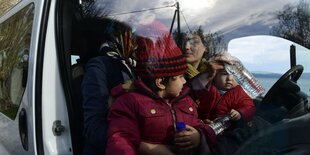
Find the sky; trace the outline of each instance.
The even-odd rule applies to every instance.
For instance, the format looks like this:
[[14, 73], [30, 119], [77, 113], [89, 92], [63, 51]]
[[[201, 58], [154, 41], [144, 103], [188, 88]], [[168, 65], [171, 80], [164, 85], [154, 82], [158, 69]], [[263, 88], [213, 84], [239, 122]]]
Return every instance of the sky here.
[[[293, 4], [299, 1], [299, 0], [227, 0], [179, 0], [178, 1], [180, 4], [180, 9], [186, 20], [188, 25], [191, 27], [198, 27], [199, 25], [203, 25], [206, 31], [229, 30], [236, 28], [238, 22], [242, 21], [243, 22], [249, 24], [253, 23], [260, 19], [265, 18], [270, 18], [272, 17], [262, 10], [267, 9], [275, 11], [282, 9], [284, 5], [289, 4], [287, 3]], [[159, 0], [154, 1], [142, 0], [114, 0], [112, 4], [110, 1], [98, 0], [98, 6], [105, 7], [103, 8], [108, 9], [111, 14], [115, 14], [145, 9], [162, 7], [167, 6], [171, 6], [163, 9], [152, 10], [141, 13], [128, 14], [124, 14], [119, 16], [114, 17], [123, 20], [130, 21], [134, 23], [141, 23], [155, 18], [163, 20], [170, 24], [176, 7], [172, 5], [174, 5], [177, 1], [177, 0]], [[185, 22], [183, 16], [180, 18], [183, 18], [180, 22]], [[181, 24], [185, 29], [186, 25], [185, 23]]]
[[230, 41], [228, 45], [228, 52], [240, 59], [247, 69], [254, 72], [260, 72], [285, 73], [290, 67], [290, 52], [290, 46], [292, 45], [296, 46], [296, 52], [297, 64], [302, 64], [304, 67], [304, 72], [310, 72], [310, 50], [303, 47], [290, 41], [281, 38], [270, 36], [265, 36], [256, 36], [246, 37], [235, 39]]

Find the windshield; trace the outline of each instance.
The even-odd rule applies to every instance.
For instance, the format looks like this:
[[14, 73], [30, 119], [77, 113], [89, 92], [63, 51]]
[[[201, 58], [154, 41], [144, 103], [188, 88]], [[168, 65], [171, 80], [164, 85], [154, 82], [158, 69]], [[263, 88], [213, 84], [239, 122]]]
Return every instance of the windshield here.
[[[86, 8], [85, 14], [100, 16], [108, 16], [119, 20], [128, 22], [134, 26], [152, 20], [156, 19], [161, 21], [170, 27], [172, 24], [175, 11], [179, 8], [178, 14], [180, 22], [180, 28], [182, 32], [193, 31], [199, 27], [207, 34], [218, 34], [224, 41], [228, 41], [233, 38], [251, 35], [265, 35], [263, 34], [281, 35], [282, 30], [281, 27], [286, 28], [293, 27], [283, 20], [284, 16], [294, 15], [296, 12], [296, 7], [305, 11], [305, 16], [309, 16], [309, 6], [307, 0], [276, 0], [272, 1], [264, 0], [232, 0], [228, 2], [216, 0], [190, 0], [192, 1], [182, 0], [177, 1], [169, 0], [162, 0], [149, 2], [145, 3], [139, 0], [129, 1], [125, 1], [117, 0], [113, 1], [103, 0], [95, 0], [90, 6], [87, 2], [83, 3]], [[176, 28], [178, 19], [176, 17], [174, 28]], [[307, 46], [309, 49], [309, 44]]]
[[[127, 107], [135, 107], [131, 111], [136, 122], [129, 124], [138, 127], [129, 131], [124, 127], [111, 127], [116, 121], [110, 121], [109, 129], [121, 129], [125, 134], [121, 133], [116, 135], [134, 135], [126, 132], [133, 132], [139, 135], [141, 139], [152, 142], [153, 138], [158, 138], [159, 131], [167, 131], [167, 135], [171, 133], [166, 144], [173, 141], [175, 124], [180, 120], [191, 124], [192, 118], [185, 119], [182, 115], [197, 115], [200, 123], [213, 123], [223, 116], [229, 115], [237, 122], [231, 122], [232, 128], [228, 127], [227, 131], [235, 131], [235, 126], [255, 134], [251, 135], [242, 135], [247, 141], [238, 150], [240, 154], [281, 154], [288, 150], [292, 152], [290, 148], [298, 144], [309, 143], [305, 141], [310, 138], [308, 130], [300, 129], [301, 125], [308, 125], [305, 121], [309, 121], [310, 101], [310, 62], [310, 0], [231, 0], [227, 1], [219, 0], [159, 0], [155, 1], [137, 0], [79, 0], [82, 11], [82, 17], [77, 19], [77, 24], [72, 24], [76, 28], [72, 36], [74, 49], [71, 54], [72, 66], [81, 66], [98, 59], [98, 55], [104, 58], [104, 63], [110, 59], [120, 61], [126, 70], [119, 76], [106, 76], [101, 79], [119, 77], [134, 80], [134, 89], [129, 81], [121, 81], [116, 83], [125, 83], [121, 87], [128, 89], [130, 95], [116, 94], [120, 95], [111, 106], [108, 117], [126, 114], [124, 121], [128, 118], [127, 112], [113, 113], [118, 111], [114, 106]], [[236, 63], [220, 65], [220, 72], [208, 72], [213, 69], [210, 64], [219, 58], [231, 58]], [[83, 86], [88, 82], [97, 82], [89, 79], [98, 77], [86, 73], [93, 73], [85, 71]], [[227, 125], [223, 123], [218, 129], [211, 127], [215, 133], [224, 132], [224, 138]], [[98, 67], [106, 66], [106, 72], [118, 70], [113, 65], [92, 65]], [[184, 93], [185, 83], [190, 83], [190, 96]], [[188, 102], [179, 107], [178, 103], [188, 97]], [[97, 92], [110, 92], [106, 90], [100, 91], [106, 87], [99, 86]], [[135, 91], [132, 96], [138, 95], [139, 99], [131, 98], [131, 91]], [[222, 146], [224, 153], [230, 147]], [[300, 125], [292, 124], [299, 120]], [[300, 137], [293, 137], [297, 132]], [[261, 149], [261, 144], [268, 151]], [[163, 118], [170, 121], [159, 121]], [[151, 97], [150, 101], [143, 97]], [[162, 113], [163, 108], [168, 111]], [[87, 111], [92, 108], [83, 108]], [[282, 123], [281, 128], [276, 126]], [[237, 144], [232, 142], [232, 147]], [[157, 125], [163, 125], [157, 129]], [[83, 107], [88, 103], [84, 102]]]
[[285, 72], [291, 68], [291, 50], [295, 51], [296, 59], [296, 64], [301, 64], [305, 68], [301, 77], [298, 82], [299, 82], [302, 91], [310, 95], [310, 90], [309, 92], [310, 84], [310, 64], [309, 60], [310, 56], [310, 50], [300, 45], [288, 40], [282, 38], [270, 36], [262, 35], [257, 36], [253, 36], [245, 37], [234, 39], [230, 41], [228, 47], [228, 51], [233, 55], [239, 58], [243, 63], [246, 68], [251, 71], [258, 80], [262, 84], [266, 91], [265, 90], [265, 94], [271, 87]]
[[301, 89], [308, 94], [310, 88], [309, 83], [309, 60], [310, 34], [309, 25], [310, 19], [309, 6], [310, 0], [276, 0], [272, 1], [264, 0], [233, 0], [229, 1], [209, 0], [190, 0], [181, 0], [177, 1], [169, 0], [163, 0], [146, 2], [142, 2], [138, 0], [130, 1], [125, 1], [117, 0], [113, 1], [103, 0], [95, 0], [93, 1], [81, 2], [84, 9], [84, 16], [92, 16], [113, 18], [124, 22], [136, 29], [139, 36], [141, 25], [149, 24], [154, 21], [159, 21], [165, 26], [166, 30], [172, 33], [176, 42], [180, 48], [184, 48], [184, 43], [181, 38], [188, 33], [193, 32], [197, 32], [202, 38], [207, 51], [206, 58], [209, 58], [222, 51], [227, 51], [241, 60], [245, 65], [261, 82], [267, 92], [277, 79], [291, 67], [291, 60], [290, 49], [293, 45], [296, 52], [296, 64], [301, 64], [304, 68], [304, 73], [301, 78]]

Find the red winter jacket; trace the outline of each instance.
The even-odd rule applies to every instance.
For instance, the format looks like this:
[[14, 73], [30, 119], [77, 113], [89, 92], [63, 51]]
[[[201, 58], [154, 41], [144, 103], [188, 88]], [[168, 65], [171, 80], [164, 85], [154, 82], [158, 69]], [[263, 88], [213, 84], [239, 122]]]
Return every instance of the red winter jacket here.
[[164, 144], [171, 145], [173, 142], [175, 131], [174, 126], [176, 122], [184, 122], [188, 125], [192, 126], [203, 132], [206, 137], [208, 144], [212, 146], [215, 142], [216, 136], [213, 130], [207, 125], [206, 125], [199, 120], [194, 101], [187, 95], [187, 88], [184, 88], [179, 97], [169, 100], [165, 100], [159, 97], [148, 88], [139, 80], [135, 84], [136, 91], [126, 93], [118, 97], [112, 105], [108, 115], [108, 122], [109, 126], [108, 131], [108, 139], [106, 153], [108, 155], [114, 154], [115, 155], [136, 155], [138, 148], [141, 141], [157, 144]]
[[247, 122], [251, 121], [256, 112], [256, 110], [253, 101], [244, 91], [240, 85], [239, 85], [223, 94], [222, 97], [218, 89], [213, 85], [211, 85], [211, 87], [209, 91], [204, 91], [204, 94], [200, 94], [201, 98], [200, 99], [200, 103], [198, 109], [200, 118], [213, 120], [216, 118], [229, 114], [232, 108], [233, 109], [237, 110], [241, 115], [244, 121]]

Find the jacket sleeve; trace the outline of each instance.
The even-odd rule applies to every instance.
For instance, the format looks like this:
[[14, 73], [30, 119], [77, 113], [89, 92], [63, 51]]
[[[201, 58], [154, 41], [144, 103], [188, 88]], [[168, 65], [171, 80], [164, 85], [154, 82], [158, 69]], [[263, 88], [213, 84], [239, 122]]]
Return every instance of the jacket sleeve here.
[[137, 116], [138, 110], [137, 105], [134, 99], [128, 95], [123, 95], [116, 100], [111, 107], [108, 117], [108, 122], [109, 126], [108, 131], [108, 138], [106, 152], [107, 155], [136, 155], [139, 147], [140, 141], [140, 134]]
[[240, 113], [242, 117], [245, 122], [248, 122], [252, 120], [256, 112], [256, 109], [254, 105], [253, 99], [252, 99], [242, 90], [241, 90], [238, 96], [238, 102], [235, 107], [236, 110]]
[[210, 120], [214, 119], [213, 112], [212, 112], [216, 106], [217, 100], [218, 100], [220, 95], [219, 94], [215, 86], [212, 84], [211, 86], [210, 84], [209, 90], [206, 90], [202, 93], [198, 94], [200, 97], [198, 102], [199, 102], [198, 108], [197, 108], [200, 120], [201, 119], [210, 119]]
[[248, 122], [251, 121], [254, 116], [256, 112], [256, 108], [255, 108], [253, 100], [244, 92], [241, 86], [237, 86], [237, 87], [224, 94], [225, 97], [221, 103], [221, 104], [218, 105], [217, 110], [217, 117], [220, 117], [229, 113], [231, 109], [234, 109], [238, 111], [241, 115], [242, 119], [244, 122]]
[[108, 85], [107, 76], [107, 70], [105, 64], [100, 60], [95, 58], [90, 60], [87, 64], [85, 70], [84, 78], [82, 84], [83, 105], [84, 115], [84, 133], [85, 139], [87, 144], [91, 144], [91, 146], [96, 147], [93, 149], [98, 150], [104, 148], [106, 143], [107, 125], [106, 119], [108, 106], [109, 91], [107, 85]]

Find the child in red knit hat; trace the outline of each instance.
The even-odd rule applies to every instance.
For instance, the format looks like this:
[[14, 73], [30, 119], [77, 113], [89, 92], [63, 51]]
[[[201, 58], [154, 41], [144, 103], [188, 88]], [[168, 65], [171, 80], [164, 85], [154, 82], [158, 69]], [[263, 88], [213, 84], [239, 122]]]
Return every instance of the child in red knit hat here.
[[[144, 30], [137, 39], [137, 50], [136, 57], [137, 63], [136, 70], [139, 80], [135, 81], [135, 90], [125, 93], [118, 97], [112, 105], [109, 112], [108, 119], [109, 126], [108, 131], [108, 137], [106, 154], [129, 155], [133, 155], [137, 154], [140, 143], [143, 142], [154, 144], [162, 144], [169, 147], [170, 150], [161, 150], [169, 154], [176, 153], [180, 150], [188, 150], [189, 153], [200, 154], [203, 148], [207, 146], [206, 142], [210, 145], [215, 144], [215, 134], [213, 129], [199, 120], [194, 101], [187, 95], [189, 89], [183, 86], [186, 82], [183, 75], [187, 70], [187, 65], [186, 60], [182, 53], [168, 32], [162, 24], [154, 21], [152, 24], [144, 26]], [[176, 129], [176, 122], [184, 122], [186, 125], [184, 131], [178, 132]]]

